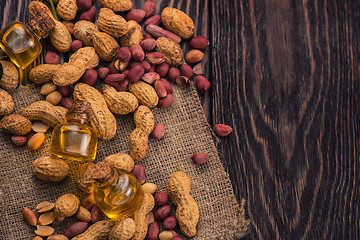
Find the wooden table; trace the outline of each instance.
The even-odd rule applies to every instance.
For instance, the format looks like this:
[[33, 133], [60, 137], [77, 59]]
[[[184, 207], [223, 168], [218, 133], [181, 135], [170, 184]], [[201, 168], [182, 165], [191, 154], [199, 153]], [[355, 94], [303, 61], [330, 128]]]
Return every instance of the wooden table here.
[[[227, 123], [235, 130], [219, 144], [219, 150], [225, 167], [231, 178], [236, 196], [247, 199], [247, 214], [252, 223], [249, 239], [360, 239], [359, 216], [360, 193], [359, 188], [360, 153], [359, 128], [359, 83], [360, 1], [325, 1], [248, 0], [225, 0], [156, 1], [158, 10], [168, 6], [174, 6], [187, 12], [195, 21], [197, 35], [207, 35], [212, 45], [207, 49], [205, 74], [212, 83], [211, 90], [202, 96], [204, 107], [210, 124]], [[26, 21], [28, 15], [26, 11], [28, 0], [1, 0], [0, 7], [2, 14], [0, 21], [1, 28], [13, 20]], [[136, 7], [141, 7], [144, 1], [134, 1]]]

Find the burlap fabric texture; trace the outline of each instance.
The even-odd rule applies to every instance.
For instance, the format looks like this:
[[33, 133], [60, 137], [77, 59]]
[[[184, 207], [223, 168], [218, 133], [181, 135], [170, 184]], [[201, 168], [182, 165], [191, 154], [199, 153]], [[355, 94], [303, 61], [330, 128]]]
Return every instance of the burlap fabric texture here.
[[[166, 181], [174, 171], [185, 171], [191, 180], [191, 194], [199, 205], [200, 219], [197, 228], [199, 233], [192, 239], [240, 239], [245, 235], [248, 229], [249, 221], [244, 218], [244, 200], [238, 205], [232, 189], [231, 182], [220, 161], [213, 139], [212, 131], [205, 117], [195, 88], [185, 89], [174, 85], [174, 102], [171, 107], [164, 109], [154, 108], [153, 112], [157, 123], [163, 123], [166, 127], [166, 134], [161, 140], [149, 139], [149, 149], [145, 158], [138, 162], [146, 168], [146, 182], [154, 182], [158, 187], [158, 191], [166, 191]], [[30, 167], [32, 161], [39, 157], [48, 154], [51, 130], [47, 132], [45, 143], [38, 150], [31, 152], [26, 147], [18, 148], [11, 143], [9, 134], [0, 133], [0, 240], [34, 239], [34, 228], [26, 224], [21, 213], [24, 206], [34, 210], [38, 203], [45, 201], [54, 202], [61, 194], [72, 193], [81, 196], [72, 180], [68, 178], [58, 183], [49, 183], [36, 179], [32, 174]], [[128, 152], [128, 138], [131, 132], [135, 127], [131, 114], [126, 116], [117, 116], [117, 132], [115, 138], [105, 141], [100, 139], [97, 154], [97, 161], [104, 159], [108, 155], [120, 152]], [[20, 108], [42, 99], [38, 86], [31, 85], [25, 87], [21, 87], [11, 92], [16, 106], [15, 113], [18, 113]], [[209, 162], [202, 165], [194, 165], [190, 158], [195, 152], [205, 152], [209, 154]], [[63, 222], [54, 226], [56, 234], [61, 234], [71, 223], [76, 222], [75, 217], [70, 217]], [[181, 239], [188, 239], [182, 235], [180, 235]], [[180, 232], [177, 226], [176, 232]]]

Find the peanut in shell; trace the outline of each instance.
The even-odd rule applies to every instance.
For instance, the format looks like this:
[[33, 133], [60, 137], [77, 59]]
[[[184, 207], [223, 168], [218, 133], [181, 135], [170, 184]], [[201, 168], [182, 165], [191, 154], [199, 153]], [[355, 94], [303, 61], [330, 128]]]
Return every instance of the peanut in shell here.
[[0, 100], [1, 98], [0, 105], [0, 116], [7, 115], [13, 112], [14, 108], [15, 105], [13, 100], [10, 94], [4, 90], [0, 89]]
[[89, 47], [85, 47], [78, 49], [74, 54], [73, 53], [69, 59], [69, 63], [81, 62], [85, 64], [87, 70], [88, 69], [92, 69], [98, 66], [99, 64], [100, 59], [94, 48], [87, 46]]
[[55, 27], [49, 32], [50, 39], [54, 47], [60, 52], [66, 52], [70, 50], [71, 49], [72, 39], [71, 35], [66, 26], [61, 22], [54, 20], [55, 24]]
[[65, 116], [68, 110], [66, 108], [58, 106], [55, 106], [50, 103], [46, 101], [37, 101], [24, 108], [20, 108], [20, 114], [32, 121], [41, 121], [45, 123], [47, 125], [51, 127], [55, 127], [56, 125], [65, 121]]
[[[68, 174], [69, 174], [70, 170], [69, 166], [63, 161], [59, 159], [49, 156], [44, 156], [46, 157], [41, 157], [37, 159], [32, 162], [31, 169], [34, 175], [38, 178], [44, 181], [55, 182], [63, 180]], [[38, 212], [44, 212], [44, 211], [49, 209], [50, 211], [52, 208], [52, 204], [43, 203], [43, 206], [39, 206], [36, 208]]]
[[161, 14], [161, 19], [164, 26], [169, 30], [184, 39], [188, 39], [192, 37], [194, 33], [194, 23], [192, 19], [185, 13], [182, 11], [175, 8], [169, 7], [165, 7], [167, 8], [164, 8]]
[[120, 42], [121, 46], [125, 46], [130, 48], [130, 50], [132, 46], [136, 44], [140, 44], [143, 39], [143, 34], [141, 30], [141, 26], [135, 21], [134, 20], [130, 20], [129, 22], [128, 20], [128, 30], [126, 34], [120, 38]]
[[86, 70], [86, 65], [81, 61], [77, 61], [75, 62], [69, 63], [65, 63], [57, 70], [53, 76], [52, 80], [55, 85], [60, 86], [66, 86], [71, 84], [74, 83], [79, 80]]
[[61, 196], [56, 200], [54, 209], [55, 215], [55, 220], [60, 221], [58, 222], [63, 221], [66, 217], [70, 217], [76, 213], [80, 205], [80, 201], [75, 195], [71, 194], [65, 194]]
[[83, 83], [79, 83], [75, 86], [73, 95], [75, 99], [84, 100], [90, 103], [89, 119], [91, 125], [97, 133], [100, 139], [110, 139], [114, 137], [116, 133], [116, 120], [111, 112], [108, 107], [106, 101], [103, 96], [99, 91], [92, 87]]
[[116, 55], [120, 47], [116, 40], [113, 37], [106, 33], [102, 32], [98, 32], [93, 34], [93, 41], [95, 50], [102, 60], [107, 61], [111, 61]]
[[21, 115], [15, 114], [11, 114], [4, 117], [0, 120], [0, 131], [9, 133], [15, 135], [24, 135], [30, 131], [32, 125], [30, 121], [25, 117]]
[[101, 8], [99, 14], [97, 22], [98, 27], [103, 31], [114, 37], [120, 37], [126, 34], [128, 29], [128, 25], [126, 20], [121, 16], [120, 15], [116, 15], [111, 9], [107, 8]]
[[88, 46], [93, 46], [93, 34], [100, 31], [99, 30], [98, 27], [93, 23], [89, 21], [83, 20], [79, 20], [81, 21], [76, 22], [74, 26], [74, 34], [75, 38], [79, 40], [84, 44]]
[[30, 71], [29, 78], [32, 82], [39, 84], [42, 84], [53, 81], [52, 80], [52, 78], [55, 73], [62, 65], [58, 64], [54, 65], [55, 64], [41, 64], [37, 66]]
[[129, 84], [129, 91], [136, 96], [140, 103], [150, 108], [154, 107], [158, 104], [159, 98], [154, 88], [149, 84], [142, 81], [137, 81], [139, 82]]
[[168, 38], [164, 37], [159, 37], [156, 41], [156, 50], [161, 53], [164, 58], [165, 58], [165, 62], [172, 65], [175, 65], [179, 64], [183, 57], [183, 53], [181, 48], [179, 44]]
[[128, 11], [133, 7], [133, 4], [131, 0], [100, 0], [100, 2], [101, 6], [105, 8], [109, 8], [115, 12], [119, 12]]
[[0, 87], [4, 89], [5, 90], [13, 90], [18, 86], [19, 82], [19, 75], [18, 71], [13, 63], [6, 61], [0, 61], [1, 66], [2, 64], [3, 72], [2, 76], [0, 79]]
[[109, 85], [105, 84], [102, 89], [102, 93], [107, 103], [109, 108], [113, 113], [121, 115], [125, 115], [135, 111], [138, 107], [139, 103], [138, 99], [131, 93], [123, 91], [119, 91], [119, 92], [114, 88]]

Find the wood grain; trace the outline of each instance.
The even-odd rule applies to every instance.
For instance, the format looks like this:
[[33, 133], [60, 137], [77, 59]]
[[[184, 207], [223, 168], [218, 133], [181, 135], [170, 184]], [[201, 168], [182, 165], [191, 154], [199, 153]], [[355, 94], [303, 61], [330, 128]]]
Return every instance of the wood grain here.
[[359, 123], [359, 109], [358, 105], [359, 93], [359, 1], [250, 1], [212, 1], [211, 23], [212, 27], [212, 109], [213, 123], [226, 123], [234, 127], [234, 135], [223, 139], [219, 147], [231, 178], [234, 184], [234, 189], [238, 197], [248, 197], [248, 213], [253, 225], [250, 239], [359, 239], [359, 139], [358, 135]]

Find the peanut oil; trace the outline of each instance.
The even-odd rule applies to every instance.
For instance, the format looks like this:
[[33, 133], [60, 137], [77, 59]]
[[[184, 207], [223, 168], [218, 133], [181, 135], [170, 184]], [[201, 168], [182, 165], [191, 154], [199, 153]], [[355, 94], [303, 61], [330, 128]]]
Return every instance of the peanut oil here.
[[12, 22], [0, 31], [0, 47], [8, 56], [15, 65], [19, 68], [20, 79], [21, 85], [26, 85], [26, 73], [25, 69], [33, 63], [35, 63], [42, 50], [40, 39], [46, 37], [51, 29], [55, 28], [55, 23], [51, 16], [41, 8], [37, 8], [32, 5], [31, 9], [32, 9], [31, 13], [32, 17], [26, 25], [18, 21]]
[[[100, 180], [96, 175], [96, 173], [92, 175], [96, 182], [94, 188], [93, 192], [94, 198], [99, 208], [103, 211], [106, 216], [115, 221], [130, 217], [134, 215], [135, 211], [139, 209], [143, 201], [144, 195], [139, 182], [136, 179], [131, 173], [125, 170], [116, 170], [108, 165], [109, 164], [102, 162], [98, 162], [92, 170], [95, 169], [99, 165], [106, 165], [111, 169], [109, 174], [110, 176], [105, 180]], [[100, 170], [102, 173], [108, 171]]]
[[96, 132], [85, 124], [79, 123], [80, 122], [67, 121], [67, 122], [58, 126], [54, 128], [53, 132], [53, 136], [51, 144], [51, 153], [61, 158], [70, 160], [81, 161], [81, 162], [88, 161], [92, 161], [95, 159], [97, 146], [97, 141]]
[[77, 100], [73, 100], [70, 111], [66, 114], [66, 122], [59, 124], [55, 127], [53, 131], [52, 136], [50, 147], [50, 153], [69, 162], [74, 161], [82, 162], [95, 160], [98, 138], [97, 134], [93, 128], [88, 124], [88, 112], [90, 107], [90, 103], [83, 101]]
[[39, 38], [31, 29], [19, 21], [15, 21], [10, 24], [3, 29], [0, 33], [0, 46], [3, 50], [17, 67], [24, 69], [37, 59], [41, 52], [42, 48]]

